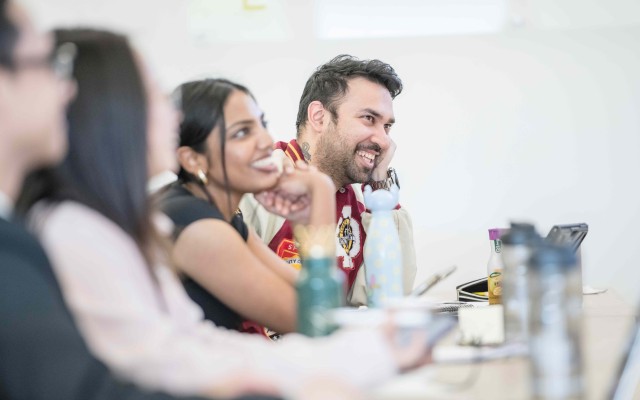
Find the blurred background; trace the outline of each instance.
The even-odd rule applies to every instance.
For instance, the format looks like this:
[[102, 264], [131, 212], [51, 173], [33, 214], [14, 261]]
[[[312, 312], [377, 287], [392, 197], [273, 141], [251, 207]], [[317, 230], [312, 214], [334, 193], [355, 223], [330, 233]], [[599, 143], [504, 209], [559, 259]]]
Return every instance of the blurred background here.
[[509, 221], [533, 222], [544, 236], [555, 223], [588, 222], [590, 230], [582, 248], [584, 284], [612, 289], [636, 305], [640, 297], [640, 2], [634, 0], [92, 0], [21, 0], [44, 29], [59, 26], [96, 26], [128, 33], [167, 91], [186, 80], [211, 76], [224, 76], [249, 86], [266, 113], [274, 139], [292, 139], [298, 101], [307, 77], [320, 64], [341, 53], [390, 62], [403, 80], [406, 90], [394, 101], [397, 122], [391, 133], [399, 146], [393, 164], [402, 182], [401, 201], [412, 213], [419, 267], [416, 285], [432, 273], [454, 264], [459, 270], [433, 290], [454, 296], [454, 285], [485, 275], [490, 248], [487, 228], [508, 226]]

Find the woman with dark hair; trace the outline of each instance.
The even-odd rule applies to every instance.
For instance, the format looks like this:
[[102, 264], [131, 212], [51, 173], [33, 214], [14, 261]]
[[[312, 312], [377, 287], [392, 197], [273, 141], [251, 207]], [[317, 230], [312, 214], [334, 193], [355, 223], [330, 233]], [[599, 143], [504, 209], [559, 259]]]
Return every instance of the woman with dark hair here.
[[272, 157], [273, 141], [267, 131], [263, 113], [247, 88], [224, 79], [206, 79], [183, 84], [175, 91], [180, 94], [183, 118], [180, 128], [180, 146], [178, 150], [180, 169], [178, 180], [161, 195], [160, 207], [173, 221], [176, 228], [173, 258], [180, 270], [186, 274], [185, 287], [191, 298], [203, 308], [206, 317], [218, 325], [237, 330], [246, 330], [255, 326], [245, 322], [244, 317], [282, 333], [294, 332], [296, 323], [296, 297], [294, 285], [298, 273], [278, 257], [245, 224], [236, 210], [244, 193], [258, 193], [276, 206], [296, 223], [318, 227], [331, 227], [335, 213], [334, 186], [329, 177], [312, 168], [287, 169], [281, 176], [278, 160]]
[[[179, 394], [233, 394], [249, 390], [274, 391], [293, 395], [320, 376], [364, 387], [388, 378], [397, 371], [422, 361], [424, 342], [407, 346], [395, 343], [383, 330], [343, 331], [323, 340], [312, 340], [290, 334], [283, 343], [275, 344], [260, 337], [224, 330], [203, 319], [202, 310], [190, 300], [176, 276], [168, 267], [154, 228], [155, 219], [145, 193], [145, 183], [149, 177], [174, 165], [177, 117], [124, 37], [104, 32], [76, 30], [57, 32], [57, 43], [72, 42], [77, 48], [74, 76], [78, 85], [78, 95], [69, 108], [69, 154], [60, 167], [41, 174], [31, 181], [29, 201], [39, 200], [30, 213], [30, 220], [48, 252], [65, 298], [92, 352], [117, 374], [144, 387]], [[293, 204], [287, 196], [280, 196], [285, 208]], [[166, 218], [156, 222], [171, 225]]]

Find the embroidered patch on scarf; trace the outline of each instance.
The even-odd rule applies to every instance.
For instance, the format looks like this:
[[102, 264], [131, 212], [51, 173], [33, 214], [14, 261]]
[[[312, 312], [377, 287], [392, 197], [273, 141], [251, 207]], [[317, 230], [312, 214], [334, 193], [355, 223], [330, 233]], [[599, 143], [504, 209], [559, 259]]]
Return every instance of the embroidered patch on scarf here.
[[355, 267], [353, 258], [357, 257], [360, 252], [360, 229], [359, 224], [356, 220], [352, 218], [351, 211], [351, 206], [348, 205], [343, 207], [341, 216], [338, 222], [336, 236], [337, 234], [337, 256], [342, 258], [342, 269], [352, 269]]
[[287, 263], [298, 270], [302, 269], [301, 268], [301, 259], [299, 255], [298, 250], [295, 244], [292, 240], [288, 239], [283, 239], [281, 243], [278, 245], [276, 253], [282, 259]]

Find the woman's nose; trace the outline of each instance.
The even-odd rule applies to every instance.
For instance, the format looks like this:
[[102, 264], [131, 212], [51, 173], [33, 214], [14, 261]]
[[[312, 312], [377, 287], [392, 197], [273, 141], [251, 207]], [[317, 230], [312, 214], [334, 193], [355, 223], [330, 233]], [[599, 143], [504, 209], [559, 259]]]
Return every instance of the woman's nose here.
[[263, 149], [272, 148], [274, 143], [272, 138], [268, 132], [266, 128], [261, 128], [261, 132], [259, 133], [258, 144], [258, 148], [262, 150]]

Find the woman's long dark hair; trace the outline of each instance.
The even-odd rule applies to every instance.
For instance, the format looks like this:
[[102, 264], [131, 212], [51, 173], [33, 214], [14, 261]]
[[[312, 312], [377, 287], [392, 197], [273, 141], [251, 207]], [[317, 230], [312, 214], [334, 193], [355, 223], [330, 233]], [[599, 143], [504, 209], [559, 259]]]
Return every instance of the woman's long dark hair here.
[[[220, 156], [228, 202], [230, 202], [229, 190], [230, 191], [226, 165], [225, 149], [226, 145], [226, 134], [224, 112], [223, 110], [229, 96], [234, 90], [239, 90], [255, 99], [249, 90], [243, 86], [225, 79], [205, 79], [182, 84], [176, 89], [174, 94], [180, 101], [183, 118], [180, 128], [180, 146], [187, 146], [199, 153], [210, 157], [215, 156], [207, 153], [206, 141], [214, 128], [219, 128]], [[181, 167], [177, 177], [181, 183], [192, 182], [198, 183], [202, 188], [209, 201], [213, 203], [213, 200], [197, 177], [191, 174]]]
[[19, 33], [9, 14], [10, 1], [0, 0], [0, 66], [7, 68], [12, 68], [15, 66], [14, 61], [14, 50]]
[[68, 110], [69, 136], [69, 151], [62, 164], [57, 167], [38, 171], [26, 180], [18, 209], [23, 212], [38, 200], [45, 199], [55, 202], [72, 199], [97, 211], [115, 223], [134, 239], [149, 262], [151, 237], [155, 235], [150, 220], [150, 209], [146, 189], [147, 177], [147, 109], [145, 89], [138, 64], [127, 39], [123, 36], [105, 31], [75, 29], [55, 31], [57, 45], [72, 43], [78, 48], [73, 76], [78, 86], [78, 91]]

